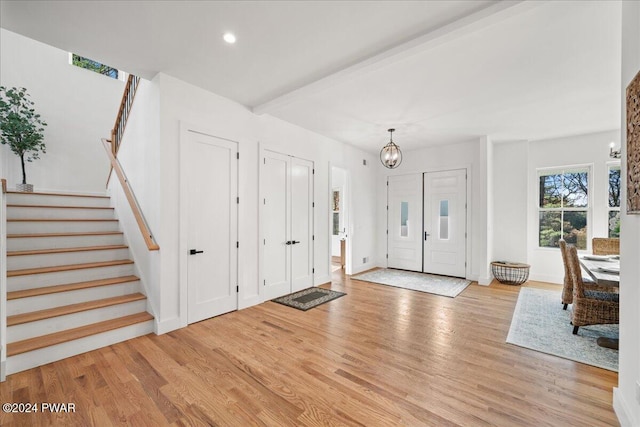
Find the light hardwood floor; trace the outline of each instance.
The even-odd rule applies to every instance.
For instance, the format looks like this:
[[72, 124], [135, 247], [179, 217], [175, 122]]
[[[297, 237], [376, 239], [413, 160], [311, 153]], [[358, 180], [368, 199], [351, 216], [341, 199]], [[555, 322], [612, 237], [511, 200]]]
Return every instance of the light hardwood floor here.
[[[336, 271], [331, 287], [349, 294], [305, 313], [271, 302], [194, 324], [187, 328], [159, 336], [149, 335], [10, 376], [0, 387], [1, 402], [74, 402], [77, 412], [68, 414], [0, 414], [0, 425], [218, 425], [239, 426], [260, 425], [283, 426], [325, 425], [376, 426], [487, 426], [604, 426], [619, 425], [611, 407], [612, 387], [617, 386], [617, 374], [504, 343], [520, 287], [496, 284], [486, 287], [473, 284], [455, 299], [352, 280]], [[556, 286], [530, 283], [538, 288]]]

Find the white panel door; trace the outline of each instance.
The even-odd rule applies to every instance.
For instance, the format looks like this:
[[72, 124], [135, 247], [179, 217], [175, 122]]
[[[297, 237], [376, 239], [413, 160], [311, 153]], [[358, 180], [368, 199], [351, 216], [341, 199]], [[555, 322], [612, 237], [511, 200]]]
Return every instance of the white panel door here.
[[388, 249], [388, 267], [416, 271], [422, 271], [422, 188], [422, 174], [411, 174], [388, 177], [388, 213], [387, 217]]
[[304, 159], [291, 158], [291, 243], [290, 247], [291, 253], [291, 261], [292, 293], [313, 286], [313, 169], [313, 163]]
[[188, 301], [188, 322], [192, 323], [238, 309], [237, 288], [237, 185], [238, 180], [237, 163], [237, 143], [207, 135], [189, 131], [185, 150], [188, 182], [187, 187], [187, 241], [189, 252], [187, 259]]
[[262, 220], [263, 236], [263, 274], [266, 299], [271, 299], [313, 286], [313, 162], [265, 150], [261, 175], [261, 182], [263, 198], [263, 216]]
[[424, 173], [424, 272], [451, 276], [466, 277], [466, 169], [428, 173]]
[[263, 266], [264, 285], [267, 300], [291, 293], [290, 243], [290, 221], [289, 160], [288, 156], [276, 153], [265, 151], [262, 173], [261, 183], [263, 190], [264, 203], [263, 214]]

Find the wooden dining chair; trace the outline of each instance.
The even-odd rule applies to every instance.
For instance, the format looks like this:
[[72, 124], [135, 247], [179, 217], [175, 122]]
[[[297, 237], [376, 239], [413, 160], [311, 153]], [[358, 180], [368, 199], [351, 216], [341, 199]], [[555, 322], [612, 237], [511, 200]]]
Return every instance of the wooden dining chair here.
[[608, 292], [597, 290], [586, 289], [582, 280], [582, 276], [576, 247], [572, 246], [567, 246], [567, 258], [569, 265], [571, 279], [573, 286], [573, 298], [572, 313], [573, 335], [577, 334], [580, 326], [603, 324], [619, 324], [619, 294], [615, 292]]
[[[567, 248], [568, 246], [565, 240], [560, 240], [559, 245], [562, 257], [564, 269], [564, 276], [562, 298], [563, 309], [567, 310], [568, 304], [572, 304], [573, 300], [573, 283], [571, 279], [567, 254]], [[605, 286], [601, 286], [594, 283], [590, 277], [582, 276], [582, 280], [586, 289], [598, 291], [611, 291], [611, 289]]]
[[620, 243], [619, 238], [602, 238], [594, 237], [592, 240], [592, 251], [594, 255], [620, 255]]

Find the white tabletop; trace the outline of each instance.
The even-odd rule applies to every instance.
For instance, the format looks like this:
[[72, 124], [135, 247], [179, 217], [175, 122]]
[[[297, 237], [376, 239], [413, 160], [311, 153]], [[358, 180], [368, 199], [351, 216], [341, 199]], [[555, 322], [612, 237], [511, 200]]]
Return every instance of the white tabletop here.
[[584, 256], [580, 256], [579, 259], [582, 266], [593, 280], [596, 284], [602, 285], [618, 287], [620, 281], [619, 274], [608, 272], [603, 270], [611, 267], [619, 269], [620, 264], [618, 259], [613, 259], [609, 258], [605, 260], [601, 260], [585, 259]]

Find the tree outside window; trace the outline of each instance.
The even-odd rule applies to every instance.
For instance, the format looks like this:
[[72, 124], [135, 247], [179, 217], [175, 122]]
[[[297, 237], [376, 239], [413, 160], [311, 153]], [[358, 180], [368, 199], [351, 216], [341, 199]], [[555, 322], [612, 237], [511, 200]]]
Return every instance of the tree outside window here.
[[608, 216], [608, 237], [613, 238], [620, 238], [620, 208], [621, 186], [621, 172], [620, 165], [609, 165], [608, 184], [608, 205], [609, 209]]
[[72, 54], [72, 64], [81, 68], [84, 68], [109, 77], [116, 79], [118, 79], [118, 69], [105, 65], [93, 60], [81, 56], [76, 54]]
[[587, 222], [589, 207], [588, 189], [589, 185], [589, 169], [585, 167], [562, 170], [548, 170], [539, 172], [539, 247], [558, 247], [559, 240], [563, 239], [569, 243], [574, 245], [579, 249], [586, 249], [588, 231]]

